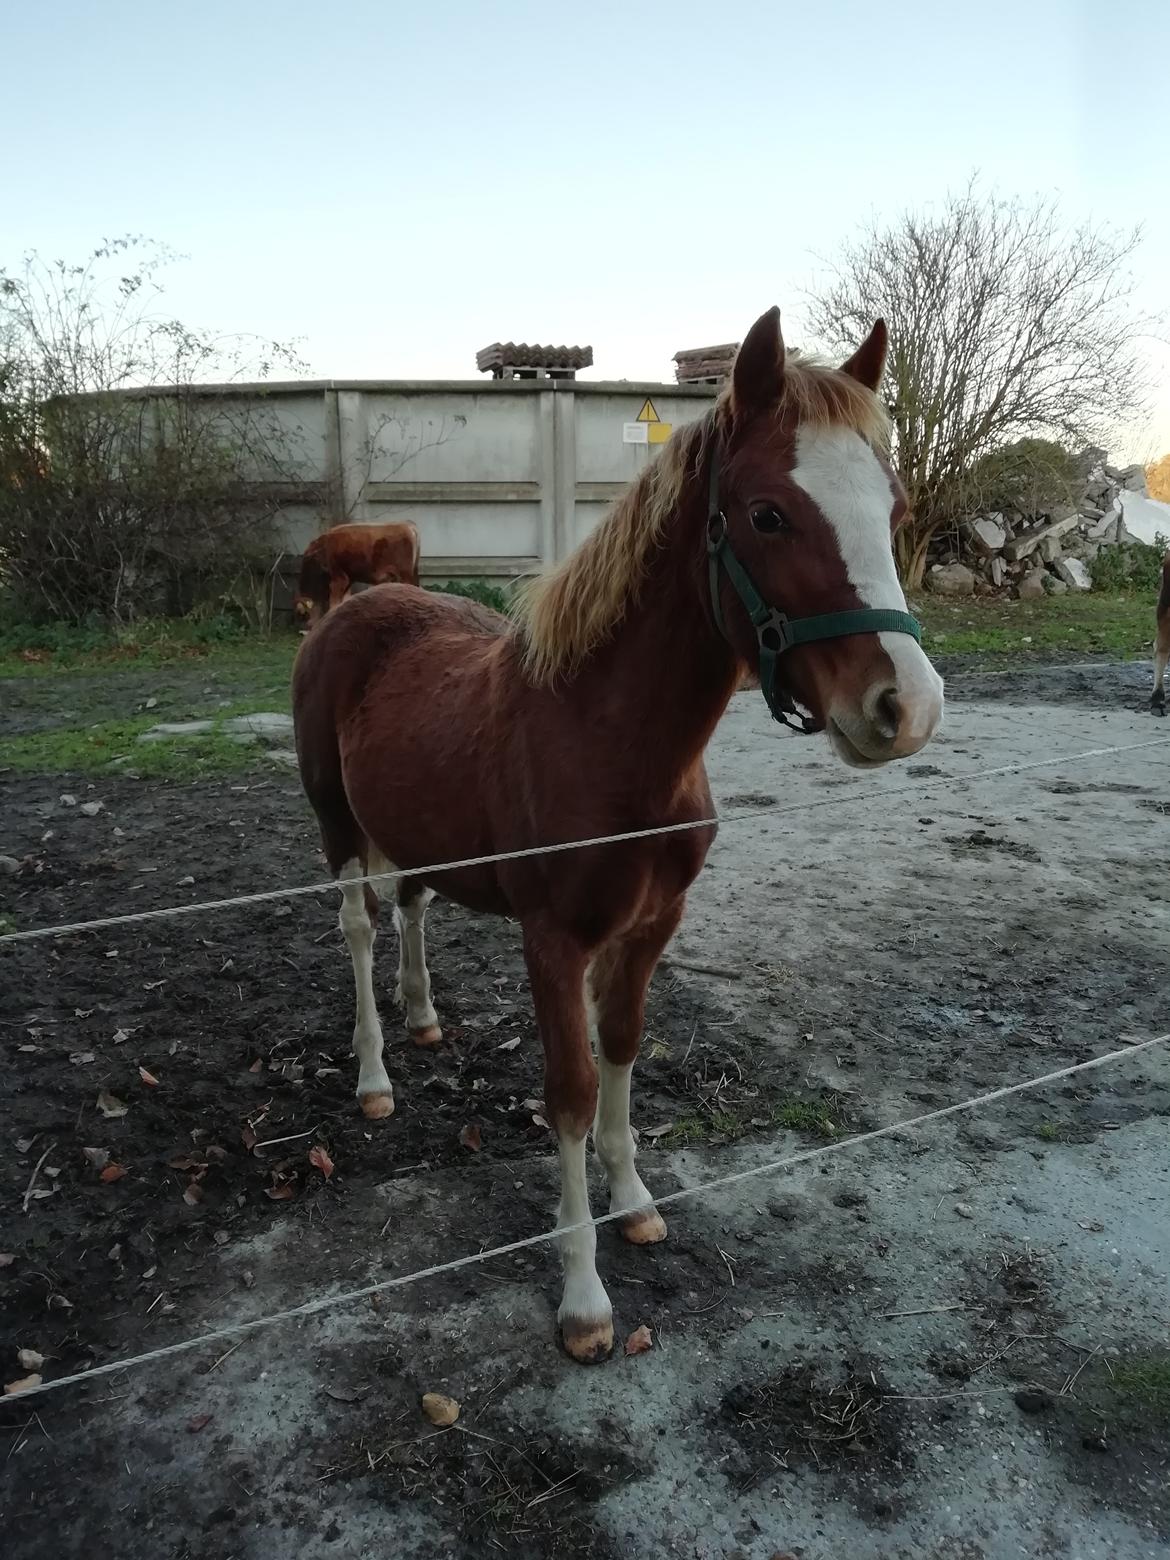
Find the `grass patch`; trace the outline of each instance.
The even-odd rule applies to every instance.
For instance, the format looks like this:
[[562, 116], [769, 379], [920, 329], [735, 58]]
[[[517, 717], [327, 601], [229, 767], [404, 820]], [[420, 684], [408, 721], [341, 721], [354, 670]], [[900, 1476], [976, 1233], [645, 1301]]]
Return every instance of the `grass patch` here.
[[928, 653], [952, 655], [990, 654], [1050, 657], [1056, 652], [1075, 656], [1101, 654], [1123, 659], [1148, 654], [1154, 631], [1154, 600], [1148, 596], [1117, 593], [1083, 592], [1031, 601], [973, 598], [956, 603], [928, 596], [916, 599], [911, 606], [923, 626], [923, 645]]
[[208, 716], [214, 723], [207, 732], [141, 742], [140, 735], [157, 723], [157, 714], [78, 727], [65, 727], [32, 732], [0, 740], [0, 768], [27, 773], [68, 773], [91, 774], [121, 772], [152, 779], [188, 780], [245, 773], [265, 763], [265, 749], [261, 743], [239, 741], [225, 726], [233, 716], [271, 708], [271, 699], [246, 701]]
[[17, 922], [13, 916], [6, 914], [0, 914], [0, 935], [8, 934], [17, 930]]
[[760, 1110], [756, 1101], [750, 1109], [719, 1107], [678, 1117], [661, 1140], [669, 1147], [685, 1147], [717, 1141], [732, 1141], [753, 1132], [785, 1129], [827, 1139], [836, 1137], [844, 1123], [844, 1113], [838, 1100], [827, 1098], [816, 1100], [786, 1098]]
[[1124, 1399], [1132, 1406], [1139, 1406], [1150, 1413], [1151, 1417], [1170, 1421], [1170, 1354], [1135, 1356], [1112, 1363], [1110, 1385], [1117, 1396]]

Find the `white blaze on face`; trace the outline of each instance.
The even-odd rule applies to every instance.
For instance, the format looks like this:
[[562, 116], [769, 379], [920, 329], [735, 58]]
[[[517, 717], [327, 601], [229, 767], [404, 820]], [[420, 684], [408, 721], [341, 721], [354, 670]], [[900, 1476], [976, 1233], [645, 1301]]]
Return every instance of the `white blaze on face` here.
[[[796, 463], [789, 476], [810, 498], [833, 529], [850, 583], [866, 607], [907, 611], [907, 604], [897, 574], [892, 548], [890, 524], [894, 498], [888, 473], [866, 441], [851, 429], [836, 426], [823, 428], [801, 427], [796, 435]], [[908, 634], [882, 631], [877, 638], [892, 663], [906, 728], [900, 737], [910, 749], [921, 745], [938, 725], [942, 714], [942, 681], [917, 642]]]

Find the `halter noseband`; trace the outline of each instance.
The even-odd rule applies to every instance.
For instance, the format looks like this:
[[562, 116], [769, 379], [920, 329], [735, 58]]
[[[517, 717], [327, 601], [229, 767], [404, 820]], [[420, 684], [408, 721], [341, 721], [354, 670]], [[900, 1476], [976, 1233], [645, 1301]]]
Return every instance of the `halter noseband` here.
[[823, 729], [823, 724], [808, 716], [801, 715], [779, 676], [779, 660], [790, 648], [807, 643], [865, 633], [902, 632], [921, 642], [921, 626], [910, 613], [889, 609], [865, 608], [792, 619], [765, 602], [729, 544], [726, 516], [719, 503], [719, 447], [716, 441], [710, 463], [707, 546], [711, 603], [715, 623], [724, 639], [731, 643], [720, 603], [720, 568], [725, 572], [744, 607], [755, 630], [759, 648], [759, 671], [762, 690], [773, 718], [807, 735]]

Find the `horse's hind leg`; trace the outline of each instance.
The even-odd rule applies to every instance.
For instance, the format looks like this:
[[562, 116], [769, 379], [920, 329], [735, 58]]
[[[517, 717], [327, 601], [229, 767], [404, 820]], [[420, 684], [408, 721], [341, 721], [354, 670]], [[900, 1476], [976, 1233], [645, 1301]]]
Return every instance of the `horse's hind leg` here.
[[427, 907], [434, 896], [433, 891], [406, 877], [398, 882], [395, 916], [400, 945], [400, 956], [397, 997], [405, 1009], [407, 1027], [416, 1044], [423, 1046], [437, 1045], [442, 1037], [436, 1013], [432, 1003], [429, 971], [426, 963], [424, 926]]
[[684, 901], [680, 898], [665, 915], [603, 948], [591, 966], [588, 985], [598, 1039], [599, 1091], [593, 1138], [609, 1182], [611, 1212], [630, 1211], [617, 1223], [624, 1238], [634, 1244], [651, 1244], [666, 1238], [666, 1227], [634, 1165], [634, 1141], [630, 1126], [630, 1100], [632, 1072], [642, 1033], [646, 992], [657, 961], [681, 919]]
[[358, 1100], [364, 1115], [371, 1119], [382, 1119], [393, 1113], [394, 1105], [392, 1086], [383, 1062], [383, 1036], [373, 988], [373, 954], [379, 900], [370, 885], [352, 881], [366, 875], [365, 859], [353, 856], [341, 866], [338, 877], [343, 896], [339, 919], [352, 958], [356, 992], [356, 1019], [352, 1047], [359, 1061]]

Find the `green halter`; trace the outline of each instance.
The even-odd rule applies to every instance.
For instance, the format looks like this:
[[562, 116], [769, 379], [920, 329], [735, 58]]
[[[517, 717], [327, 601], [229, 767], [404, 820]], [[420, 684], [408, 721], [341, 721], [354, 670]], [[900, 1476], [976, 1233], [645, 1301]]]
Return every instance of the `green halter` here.
[[[760, 685], [773, 718], [807, 734], [823, 729], [820, 723], [800, 714], [779, 676], [779, 659], [796, 645], [863, 633], [902, 632], [921, 642], [921, 626], [910, 613], [891, 609], [862, 608], [793, 619], [765, 602], [729, 544], [726, 516], [719, 504], [719, 446], [712, 453], [709, 484], [709, 517], [707, 527], [710, 596], [715, 623], [723, 637], [731, 643], [720, 603], [720, 568], [725, 572], [747, 612], [758, 639]], [[799, 724], [789, 717], [799, 716]]]

